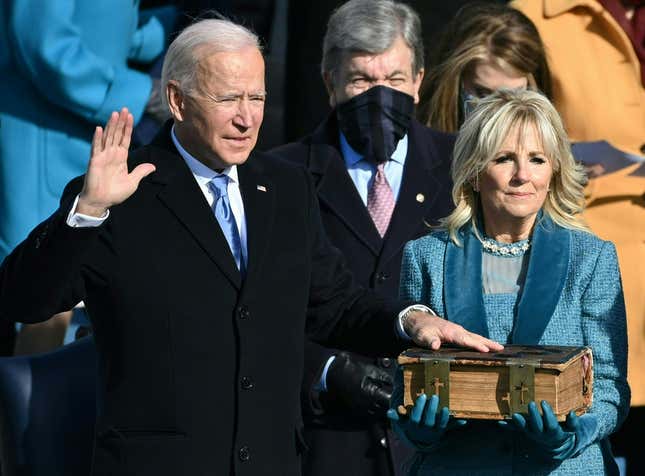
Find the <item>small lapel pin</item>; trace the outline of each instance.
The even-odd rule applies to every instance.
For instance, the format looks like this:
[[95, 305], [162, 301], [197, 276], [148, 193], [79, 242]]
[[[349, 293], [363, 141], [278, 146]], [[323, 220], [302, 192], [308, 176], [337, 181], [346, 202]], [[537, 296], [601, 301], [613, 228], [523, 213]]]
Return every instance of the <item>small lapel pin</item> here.
[[416, 195], [416, 201], [420, 203], [423, 203], [425, 199], [425, 196], [422, 194], [420, 193]]
[[257, 185], [257, 190], [264, 192], [268, 191], [267, 190], [265, 186], [263, 185]]

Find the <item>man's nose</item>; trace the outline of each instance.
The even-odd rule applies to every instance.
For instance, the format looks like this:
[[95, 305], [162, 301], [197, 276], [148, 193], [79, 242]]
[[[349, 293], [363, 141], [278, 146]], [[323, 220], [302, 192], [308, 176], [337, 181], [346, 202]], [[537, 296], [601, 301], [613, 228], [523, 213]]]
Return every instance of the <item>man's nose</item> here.
[[250, 102], [248, 98], [241, 98], [238, 102], [238, 106], [237, 113], [235, 117], [235, 123], [241, 127], [250, 128], [253, 124], [253, 117]]

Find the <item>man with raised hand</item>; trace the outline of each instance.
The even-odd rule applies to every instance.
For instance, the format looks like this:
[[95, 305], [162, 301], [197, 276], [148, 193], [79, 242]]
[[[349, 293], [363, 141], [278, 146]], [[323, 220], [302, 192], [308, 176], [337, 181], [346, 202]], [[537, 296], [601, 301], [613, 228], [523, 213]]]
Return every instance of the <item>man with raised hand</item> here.
[[36, 322], [83, 299], [91, 316], [99, 358], [99, 401], [92, 475], [174, 476], [179, 475], [298, 475], [304, 444], [299, 394], [305, 336], [342, 348], [395, 354], [407, 345], [406, 334], [421, 346], [451, 342], [484, 350], [499, 348], [497, 344], [424, 312], [407, 313], [402, 324], [398, 317], [403, 304], [377, 298], [356, 285], [339, 252], [329, 244], [322, 227], [313, 186], [304, 169], [253, 150], [262, 120], [265, 96], [264, 63], [255, 34], [227, 20], [204, 20], [185, 29], [169, 47], [162, 75], [162, 85], [172, 118], [151, 144], [127, 155], [133, 119], [126, 109], [113, 114], [104, 131], [97, 127], [87, 174], [67, 185], [58, 212], [39, 225], [0, 267], [0, 318]]

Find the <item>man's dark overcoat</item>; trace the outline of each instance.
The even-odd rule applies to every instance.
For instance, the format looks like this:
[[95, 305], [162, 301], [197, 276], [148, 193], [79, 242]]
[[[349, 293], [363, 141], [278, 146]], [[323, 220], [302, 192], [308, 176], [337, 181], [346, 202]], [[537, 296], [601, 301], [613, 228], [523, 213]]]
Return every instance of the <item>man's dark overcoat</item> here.
[[[400, 268], [403, 246], [409, 241], [426, 234], [429, 226], [452, 211], [450, 167], [454, 136], [434, 131], [413, 120], [408, 133], [408, 150], [398, 199], [386, 236], [380, 237], [348, 173], [339, 145], [339, 130], [333, 112], [312, 134], [300, 141], [273, 150], [276, 154], [306, 167], [313, 177], [326, 233], [333, 245], [342, 251], [359, 284], [374, 290], [384, 297], [398, 298]], [[305, 375], [302, 392], [305, 415], [305, 435], [309, 450], [304, 460], [305, 476], [373, 476], [403, 474], [402, 464], [410, 452], [388, 432], [384, 416], [378, 419], [354, 416], [332, 395], [312, 393], [327, 360], [336, 351], [309, 341], [305, 348]], [[392, 372], [393, 360], [389, 358], [358, 357]]]
[[242, 281], [224, 236], [194, 177], [172, 144], [168, 125], [152, 144], [130, 154], [130, 166], [151, 161], [157, 170], [142, 181], [136, 193], [122, 204], [111, 208], [108, 220], [99, 228], [70, 228], [64, 222], [83, 180], [77, 179], [68, 185], [58, 211], [34, 230], [0, 267], [0, 318], [36, 323], [84, 299], [93, 324], [99, 355], [99, 413], [96, 429], [93, 476], [300, 475], [300, 455], [304, 449], [299, 392], [303, 365], [305, 336], [343, 346], [352, 342], [367, 351], [384, 346], [394, 354], [402, 348], [394, 330], [394, 318], [400, 304], [384, 303], [356, 286], [339, 252], [330, 246], [323, 229], [311, 181], [305, 169], [257, 152], [238, 171], [248, 230], [248, 272]]

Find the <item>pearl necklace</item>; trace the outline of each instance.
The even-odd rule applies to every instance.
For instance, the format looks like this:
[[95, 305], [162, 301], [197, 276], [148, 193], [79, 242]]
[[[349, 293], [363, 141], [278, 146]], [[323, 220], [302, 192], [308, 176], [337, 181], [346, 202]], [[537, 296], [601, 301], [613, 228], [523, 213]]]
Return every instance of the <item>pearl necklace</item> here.
[[500, 256], [511, 257], [516, 257], [524, 255], [526, 251], [530, 248], [530, 244], [529, 240], [523, 240], [513, 243], [501, 243], [496, 241], [491, 238], [484, 238], [482, 241], [482, 246], [485, 251], [491, 254]]

